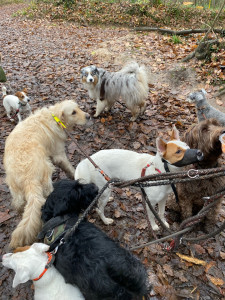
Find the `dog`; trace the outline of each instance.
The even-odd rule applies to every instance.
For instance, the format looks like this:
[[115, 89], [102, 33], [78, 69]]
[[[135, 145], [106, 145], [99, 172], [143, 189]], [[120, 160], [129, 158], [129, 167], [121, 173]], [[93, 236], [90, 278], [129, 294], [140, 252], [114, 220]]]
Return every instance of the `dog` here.
[[[15, 120], [16, 115], [17, 117], [19, 122], [22, 121], [21, 114], [21, 112], [28, 112], [30, 115], [31, 113], [31, 108], [29, 104], [30, 100], [30, 99], [27, 95], [27, 90], [25, 87], [23, 91], [19, 91], [14, 94], [16, 95], [7, 95], [6, 91], [7, 91], [5, 86], [2, 87], [3, 97], [3, 105], [6, 111], [7, 115], [7, 116], [11, 122], [14, 122]], [[11, 116], [11, 112], [15, 113], [14, 114], [14, 116]]]
[[[180, 141], [179, 133], [175, 126], [172, 131], [170, 142], [166, 142], [160, 137], [156, 139], [157, 152], [156, 156], [144, 153], [138, 153], [128, 150], [116, 149], [102, 150], [91, 156], [94, 162], [111, 178], [117, 178], [124, 181], [141, 177], [142, 168], [146, 168], [146, 175], [165, 172], [165, 165], [163, 161], [168, 163], [169, 172], [177, 172], [181, 166], [196, 162], [202, 159], [202, 153], [198, 150], [191, 149], [184, 143]], [[99, 173], [89, 161], [90, 160], [85, 159], [78, 164], [75, 173], [75, 180], [79, 179], [86, 183], [94, 182], [100, 190], [105, 185], [106, 181], [103, 176]], [[144, 189], [153, 206], [158, 204], [159, 210], [159, 215], [164, 224], [168, 227], [170, 226], [165, 219], [164, 215], [167, 196], [172, 192], [171, 185], [164, 185], [162, 186], [156, 186]], [[111, 191], [108, 187], [104, 192], [99, 200], [98, 207], [96, 210], [103, 222], [107, 225], [112, 223], [113, 219], [104, 217], [104, 209], [110, 197]], [[147, 208], [148, 217], [153, 230], [158, 230], [159, 228], [155, 221], [154, 216], [148, 207]]]
[[85, 125], [90, 118], [89, 114], [83, 112], [73, 100], [65, 100], [47, 108], [47, 107], [38, 110], [16, 126], [6, 139], [4, 157], [3, 161], [6, 174], [6, 183], [8, 184], [12, 197], [12, 203], [15, 209], [19, 212], [23, 212], [22, 220], [13, 233], [10, 244], [11, 248], [32, 244], [35, 240], [35, 238], [41, 227], [41, 207], [44, 203], [46, 198], [52, 191], [52, 174], [54, 170], [54, 164], [61, 168], [70, 178], [74, 178], [74, 169], [67, 157], [65, 151], [65, 142], [68, 136], [62, 127], [58, 124], [54, 118], [59, 118], [70, 132], [75, 125]]
[[[55, 255], [55, 260], [54, 264], [56, 268], [63, 276], [67, 283], [74, 284], [78, 287], [86, 300], [130, 300], [135, 298], [142, 299], [143, 296], [148, 294], [147, 279], [147, 274], [145, 268], [139, 260], [127, 250], [121, 247], [93, 224], [87, 221], [86, 219], [81, 222], [76, 230], [70, 233], [64, 243], [59, 244], [67, 229], [70, 229], [75, 224], [82, 209], [86, 209], [92, 202], [98, 192], [98, 188], [93, 184], [82, 184], [78, 181], [66, 180], [66, 179], [54, 183], [54, 190], [48, 197], [42, 208], [42, 219], [45, 224], [42, 231], [39, 235], [40, 239], [45, 236], [45, 242], [51, 242], [50, 250], [55, 249], [58, 245], [58, 249]], [[64, 223], [67, 219], [64, 229], [52, 229], [59, 224]], [[62, 234], [56, 235], [64, 230]]]
[[206, 99], [207, 92], [203, 89], [199, 90], [201, 91], [197, 91], [189, 94], [187, 101], [191, 103], [194, 103], [196, 107], [198, 120], [200, 122], [206, 120], [204, 119], [208, 119], [212, 118], [216, 119], [220, 122], [221, 126], [225, 126], [225, 114], [222, 112], [216, 109], [207, 102], [207, 97]]
[[[222, 153], [221, 147], [221, 143], [219, 139], [220, 135], [225, 132], [225, 127], [222, 127], [218, 121], [214, 119], [201, 121], [201, 122], [190, 127], [184, 136], [184, 141], [191, 147], [196, 147], [200, 149], [204, 156], [203, 160], [192, 166], [190, 168], [199, 169], [205, 169], [219, 167], [221, 166], [219, 159]], [[199, 210], [203, 207], [204, 203], [203, 197], [210, 196], [214, 194], [225, 185], [225, 179], [224, 176], [212, 178], [197, 181], [193, 181], [182, 183], [177, 183], [177, 190], [179, 198], [179, 207], [172, 198], [167, 204], [168, 207], [181, 213], [181, 219], [184, 220], [198, 213]], [[221, 201], [217, 203], [214, 207], [209, 210], [204, 221], [206, 231], [207, 229], [212, 230], [217, 218], [219, 208], [221, 207], [221, 202], [223, 198], [221, 196]]]
[[97, 68], [97, 67], [93, 65], [82, 68], [81, 73], [82, 81], [85, 87], [88, 91], [90, 98], [91, 98], [97, 101], [96, 113], [95, 113], [94, 117], [98, 117], [104, 109], [109, 111], [117, 99], [118, 101], [120, 97], [124, 100], [129, 110], [131, 110], [132, 116], [131, 121], [135, 121], [139, 115], [144, 113], [146, 106], [146, 100], [149, 92], [147, 74], [144, 66], [139, 66], [136, 62], [132, 62], [117, 72], [110, 72], [101, 68]]
[[72, 300], [70, 299], [79, 300], [85, 300], [79, 289], [75, 285], [67, 284], [64, 279], [62, 275], [57, 271], [53, 265], [50, 266], [51, 261], [52, 257], [51, 253], [46, 253], [50, 247], [48, 245], [41, 243], [35, 243], [25, 251], [13, 253], [8, 253], [2, 256], [2, 265], [15, 271], [15, 276], [13, 280], [13, 289], [20, 284], [28, 281], [29, 280], [33, 280], [34, 288], [34, 300], [47, 300], [51, 299], [58, 300]]

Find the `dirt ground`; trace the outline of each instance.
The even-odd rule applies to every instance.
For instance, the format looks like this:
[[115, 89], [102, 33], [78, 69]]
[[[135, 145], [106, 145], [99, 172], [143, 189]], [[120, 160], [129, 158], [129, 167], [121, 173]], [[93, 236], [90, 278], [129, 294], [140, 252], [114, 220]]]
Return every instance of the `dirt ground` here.
[[[92, 64], [111, 70], [118, 70], [128, 60], [135, 60], [146, 65], [150, 80], [150, 90], [145, 114], [135, 122], [130, 122], [130, 112], [118, 102], [111, 111], [94, 120], [93, 126], [88, 128], [78, 128], [73, 134], [85, 151], [90, 155], [102, 149], [115, 148], [129, 149], [140, 152], [152, 153], [157, 135], [168, 137], [172, 124], [176, 124], [181, 134], [192, 124], [197, 122], [194, 106], [185, 101], [188, 93], [200, 87], [206, 88], [210, 103], [225, 112], [225, 106], [214, 98], [214, 89], [201, 81], [201, 77], [192, 64], [180, 64], [178, 60], [186, 54], [179, 47], [175, 48], [168, 43], [163, 47], [159, 36], [154, 33], [136, 33], [123, 28], [79, 26], [75, 24], [57, 23], [46, 21], [11, 17], [19, 9], [23, 9], [23, 5], [0, 6], [0, 51], [4, 57], [2, 63], [8, 80], [5, 84], [10, 94], [27, 86], [33, 110], [66, 99], [75, 99], [83, 109], [93, 116], [95, 111], [94, 104], [89, 98], [80, 81], [80, 68]], [[156, 244], [134, 252], [145, 264], [154, 290], [151, 295], [151, 299], [196, 299], [209, 300], [225, 299], [225, 250], [224, 239], [224, 232], [214, 238], [197, 244], [182, 244], [178, 252], [193, 258], [197, 258], [206, 263], [199, 265], [192, 261], [183, 260], [174, 252], [164, 250], [165, 244]], [[147, 226], [139, 192], [127, 188], [122, 190], [117, 189], [114, 194], [114, 200], [107, 205], [106, 215], [115, 219], [114, 224], [107, 226], [103, 225], [94, 211], [88, 218], [111, 237], [119, 241], [123, 246], [128, 247], [145, 243], [152, 239]], [[0, 255], [9, 251], [8, 246], [11, 233], [20, 219], [10, 204], [10, 193], [5, 181], [5, 175], [2, 163], [5, 140], [16, 124], [7, 121], [3, 106], [0, 106], [1, 123], [0, 138], [0, 150], [1, 154], [0, 167], [0, 244], [1, 242]], [[12, 290], [13, 271], [1, 267], [0, 274], [0, 299], [5, 300], [32, 300], [33, 292], [30, 281]], [[68, 138], [67, 149], [68, 157], [75, 166], [83, 158], [74, 145]], [[225, 204], [218, 215], [218, 227], [225, 219]], [[66, 176], [58, 168], [52, 177], [54, 181]], [[172, 229], [177, 230], [179, 223], [172, 221], [168, 212], [167, 217]], [[202, 234], [200, 226], [197, 231], [188, 235], [193, 236]], [[161, 237], [164, 232], [159, 232], [156, 236]]]

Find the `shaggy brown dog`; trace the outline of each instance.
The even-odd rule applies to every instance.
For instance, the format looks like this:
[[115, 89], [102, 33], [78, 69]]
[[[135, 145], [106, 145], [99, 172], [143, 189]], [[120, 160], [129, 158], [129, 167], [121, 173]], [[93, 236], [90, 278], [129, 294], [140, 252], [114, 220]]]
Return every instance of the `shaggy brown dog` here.
[[[203, 121], [198, 124], [192, 126], [186, 133], [183, 140], [192, 148], [196, 148], [202, 151], [204, 155], [204, 159], [195, 165], [194, 166], [195, 169], [204, 169], [220, 167], [219, 158], [222, 155], [221, 144], [218, 137], [225, 132], [225, 128], [220, 125], [216, 119], [209, 119]], [[225, 177], [219, 177], [182, 183], [176, 185], [179, 197], [179, 204], [181, 215], [183, 220], [195, 214], [203, 207], [204, 203], [202, 197], [213, 195], [219, 189], [225, 186]], [[215, 224], [218, 210], [221, 204], [222, 198], [207, 214], [205, 221], [206, 229], [210, 229], [211, 226]], [[175, 207], [174, 198], [168, 202], [168, 207], [173, 209]], [[193, 168], [189, 166], [185, 168], [188, 169]]]
[[52, 183], [52, 174], [54, 170], [53, 163], [63, 169], [66, 173], [68, 177], [73, 178], [74, 174], [74, 168], [68, 160], [65, 151], [65, 142], [68, 136], [63, 129], [57, 124], [52, 115], [53, 114], [61, 120], [66, 126], [68, 131], [71, 131], [75, 125], [84, 125], [90, 117], [90, 116], [82, 111], [74, 101], [70, 100], [66, 100], [48, 108], [43, 108], [37, 111], [26, 119], [18, 124], [10, 134], [6, 140], [4, 158], [4, 165], [6, 173], [6, 181], [9, 187], [12, 197], [12, 203], [15, 209], [19, 212], [24, 212], [21, 220], [17, 227], [13, 232], [10, 245], [13, 248], [33, 243], [41, 227], [41, 207], [44, 203], [46, 198], [53, 190]]

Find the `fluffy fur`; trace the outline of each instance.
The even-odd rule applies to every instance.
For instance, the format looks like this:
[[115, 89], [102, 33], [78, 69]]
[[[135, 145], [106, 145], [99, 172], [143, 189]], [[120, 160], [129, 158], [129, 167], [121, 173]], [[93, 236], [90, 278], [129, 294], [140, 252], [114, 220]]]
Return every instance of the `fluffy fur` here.
[[66, 100], [53, 106], [43, 108], [37, 111], [26, 119], [18, 124], [6, 139], [4, 157], [4, 166], [6, 173], [6, 181], [9, 187], [12, 197], [12, 203], [15, 209], [19, 212], [24, 212], [21, 221], [15, 230], [12, 235], [10, 246], [13, 248], [20, 246], [32, 244], [41, 226], [41, 207], [44, 203], [46, 198], [52, 190], [52, 174], [54, 170], [54, 164], [62, 168], [71, 179], [74, 175], [74, 168], [68, 160], [65, 151], [65, 142], [68, 136], [53, 118], [52, 113], [60, 119], [67, 127], [69, 131], [76, 125], [84, 125], [90, 117], [83, 112], [73, 100]]
[[[6, 111], [7, 115], [7, 116], [12, 122], [15, 121], [15, 117], [17, 116], [19, 122], [22, 120], [20, 112], [28, 112], [30, 115], [31, 113], [31, 108], [29, 104], [30, 100], [28, 96], [27, 95], [27, 91], [26, 87], [23, 91], [19, 91], [14, 94], [16, 95], [7, 95], [6, 91], [7, 91], [5, 86], [2, 87], [3, 97], [3, 105]], [[14, 117], [11, 116], [11, 113], [15, 114], [14, 115]]]
[[[54, 265], [58, 271], [62, 274], [67, 283], [76, 284], [80, 289], [86, 300], [130, 300], [137, 296], [142, 300], [141, 296], [147, 293], [146, 283], [147, 279], [147, 275], [144, 267], [138, 259], [127, 250], [121, 247], [93, 224], [83, 220], [76, 231], [71, 234], [64, 244], [58, 248]], [[63, 180], [54, 184], [54, 190], [48, 197], [42, 209], [42, 220], [45, 222], [54, 217], [69, 215], [70, 219], [67, 222], [67, 227], [73, 226], [77, 220], [82, 208], [86, 208], [93, 200], [97, 193], [98, 189], [94, 184], [83, 185], [77, 181]]]
[[216, 109], [207, 102], [206, 94], [207, 96], [207, 94], [205, 90], [203, 88], [202, 90], [194, 92], [188, 95], [187, 101], [195, 104], [196, 106], [198, 121], [203, 121], [206, 119], [214, 118], [218, 120], [219, 121], [221, 126], [225, 126], [225, 114], [222, 112]]
[[[200, 123], [189, 128], [184, 137], [185, 142], [191, 147], [198, 147], [203, 152], [204, 156], [203, 160], [190, 168], [201, 169], [206, 169], [220, 166], [219, 159], [222, 153], [221, 146], [219, 139], [220, 135], [225, 132], [225, 127], [221, 127], [219, 122], [214, 119], [211, 119], [200, 122]], [[203, 207], [204, 203], [203, 197], [212, 195], [225, 185], [225, 176], [202, 180], [182, 183], [177, 184], [177, 189], [179, 197], [179, 209], [183, 220], [195, 214]], [[212, 226], [215, 224], [220, 206], [221, 206], [221, 202], [220, 202], [208, 212], [206, 218], [206, 227], [212, 230]], [[171, 199], [167, 206], [173, 209], [177, 206]]]
[[[179, 168], [171, 164], [181, 160], [189, 147], [184, 143], [179, 140], [179, 132], [175, 127], [172, 132], [171, 140], [167, 143], [161, 138], [157, 138], [156, 142], [157, 150], [156, 156], [144, 153], [137, 153], [132, 151], [119, 149], [101, 150], [90, 157], [102, 168], [102, 170], [111, 178], [117, 178], [123, 181], [139, 178], [141, 175], [141, 170], [149, 164], [151, 165], [146, 170], [146, 175], [148, 175], [160, 172], [165, 172], [164, 165], [162, 159], [166, 160], [170, 163], [168, 166], [171, 172], [175, 172], [179, 170]], [[94, 182], [100, 189], [105, 185], [106, 181], [102, 175], [95, 168], [90, 162], [89, 160], [85, 159], [78, 164], [75, 173], [75, 179], [79, 179], [87, 183]], [[172, 191], [171, 185], [164, 185], [162, 186], [156, 186], [144, 189], [154, 207], [157, 203], [159, 207], [159, 216], [167, 227], [170, 225], [166, 222], [164, 215], [166, 201], [168, 196]], [[97, 212], [102, 220], [105, 224], [111, 224], [114, 220], [105, 217], [104, 212], [105, 207], [110, 198], [111, 189], [107, 188], [104, 192], [99, 200]], [[154, 216], [147, 206], [148, 217], [154, 231], [160, 229], [155, 222]], [[198, 159], [198, 154], [200, 160], [201, 153], [196, 152], [194, 159], [189, 162], [192, 163]]]
[[[8, 253], [2, 256], [2, 264], [6, 267], [15, 270], [15, 276], [13, 282], [13, 286], [14, 288], [18, 285], [34, 279], [38, 277], [42, 273], [45, 268], [48, 258], [46, 252], [50, 247], [46, 245], [41, 243], [35, 243], [27, 250], [22, 252], [12, 253]], [[43, 276], [37, 281], [33, 281], [34, 289], [34, 300], [48, 300], [52, 299], [57, 300], [85, 300], [79, 289], [75, 285], [67, 284], [64, 279], [62, 275], [56, 270], [54, 266], [51, 266]]]
[[148, 95], [148, 83], [147, 74], [145, 70], [144, 66], [140, 66], [135, 62], [133, 62], [124, 67], [124, 68], [117, 72], [110, 72], [103, 69], [95, 66], [90, 66], [86, 67], [81, 70], [82, 81], [85, 87], [88, 91], [90, 98], [91, 98], [97, 101], [96, 114], [93, 116], [98, 117], [104, 109], [109, 110], [117, 100], [121, 97], [124, 101], [129, 109], [131, 110], [132, 116], [131, 120], [135, 121], [139, 115], [144, 113], [146, 107], [146, 103], [145, 101]]

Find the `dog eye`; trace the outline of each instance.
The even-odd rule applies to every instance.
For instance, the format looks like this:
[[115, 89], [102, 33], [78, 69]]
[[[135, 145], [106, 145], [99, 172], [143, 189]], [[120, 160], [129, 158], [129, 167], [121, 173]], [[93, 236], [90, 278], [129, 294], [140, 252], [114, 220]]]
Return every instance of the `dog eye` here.
[[182, 151], [183, 150], [178, 149], [176, 152], [176, 154], [180, 154]]
[[96, 74], [96, 70], [93, 70], [92, 73], [92, 75], [95, 75]]
[[75, 115], [76, 113], [75, 109], [72, 113], [72, 115]]

